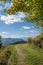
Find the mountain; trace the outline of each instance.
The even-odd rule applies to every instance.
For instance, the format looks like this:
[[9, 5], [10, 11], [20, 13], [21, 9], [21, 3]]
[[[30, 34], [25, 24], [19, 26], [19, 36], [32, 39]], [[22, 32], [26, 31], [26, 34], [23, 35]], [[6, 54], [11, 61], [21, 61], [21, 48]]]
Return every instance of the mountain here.
[[23, 40], [28, 41], [28, 37], [22, 37]]
[[15, 43], [13, 44], [18, 43], [25, 43], [27, 41], [25, 39], [17, 38], [2, 38], [2, 41], [3, 45], [11, 44]]

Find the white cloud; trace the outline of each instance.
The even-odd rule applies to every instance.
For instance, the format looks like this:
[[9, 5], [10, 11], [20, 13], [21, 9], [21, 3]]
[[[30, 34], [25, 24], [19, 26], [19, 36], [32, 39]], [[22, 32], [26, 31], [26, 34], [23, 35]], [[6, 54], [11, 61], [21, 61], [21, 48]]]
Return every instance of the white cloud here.
[[11, 38], [21, 38], [18, 36], [10, 35], [12, 36], [8, 36]]
[[9, 33], [6, 32], [0, 32], [0, 35], [7, 34]]
[[0, 32], [0, 36], [2, 36], [2, 38], [20, 38], [22, 36], [18, 35], [11, 35], [7, 32]]
[[6, 32], [1, 32], [0, 34], [9, 34]]
[[30, 30], [31, 33], [38, 34], [40, 32], [37, 30]]
[[30, 29], [32, 27], [26, 26], [22, 26], [23, 29]]
[[25, 13], [21, 12], [18, 12], [18, 16], [21, 18], [25, 18], [26, 17]]
[[30, 30], [31, 33], [35, 32], [35, 30]]
[[19, 12], [18, 14], [14, 15], [6, 15], [8, 16], [1, 15], [1, 20], [5, 22], [5, 24], [11, 24], [17, 22], [22, 22], [22, 19], [26, 16], [24, 15], [26, 14], [22, 13]]
[[34, 28], [34, 26], [31, 27]]
[[8, 32], [0, 32], [0, 36], [2, 36], [2, 38], [8, 38]]

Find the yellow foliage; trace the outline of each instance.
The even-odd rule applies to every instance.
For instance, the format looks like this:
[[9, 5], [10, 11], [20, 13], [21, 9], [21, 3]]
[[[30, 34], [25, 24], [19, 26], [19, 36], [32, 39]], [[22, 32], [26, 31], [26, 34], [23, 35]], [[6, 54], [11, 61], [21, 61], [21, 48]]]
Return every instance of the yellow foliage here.
[[35, 15], [34, 11], [33, 13], [32, 11], [32, 17], [36, 16]]

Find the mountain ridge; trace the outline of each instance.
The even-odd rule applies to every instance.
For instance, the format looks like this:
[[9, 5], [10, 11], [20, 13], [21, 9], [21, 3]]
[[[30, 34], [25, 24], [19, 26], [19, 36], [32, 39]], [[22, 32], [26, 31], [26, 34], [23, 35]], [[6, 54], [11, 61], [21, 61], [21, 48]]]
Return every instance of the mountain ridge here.
[[2, 38], [2, 44], [4, 45], [11, 44], [15, 43], [13, 44], [18, 43], [23, 43], [27, 42], [27, 40], [22, 38]]

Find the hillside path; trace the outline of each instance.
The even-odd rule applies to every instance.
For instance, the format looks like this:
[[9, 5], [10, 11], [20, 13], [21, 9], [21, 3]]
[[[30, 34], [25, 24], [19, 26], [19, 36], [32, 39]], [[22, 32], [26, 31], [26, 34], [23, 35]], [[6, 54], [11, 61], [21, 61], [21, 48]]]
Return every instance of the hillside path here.
[[17, 52], [18, 56], [18, 64], [16, 65], [24, 65], [24, 61], [25, 55], [20, 48], [16, 45], [15, 48]]

